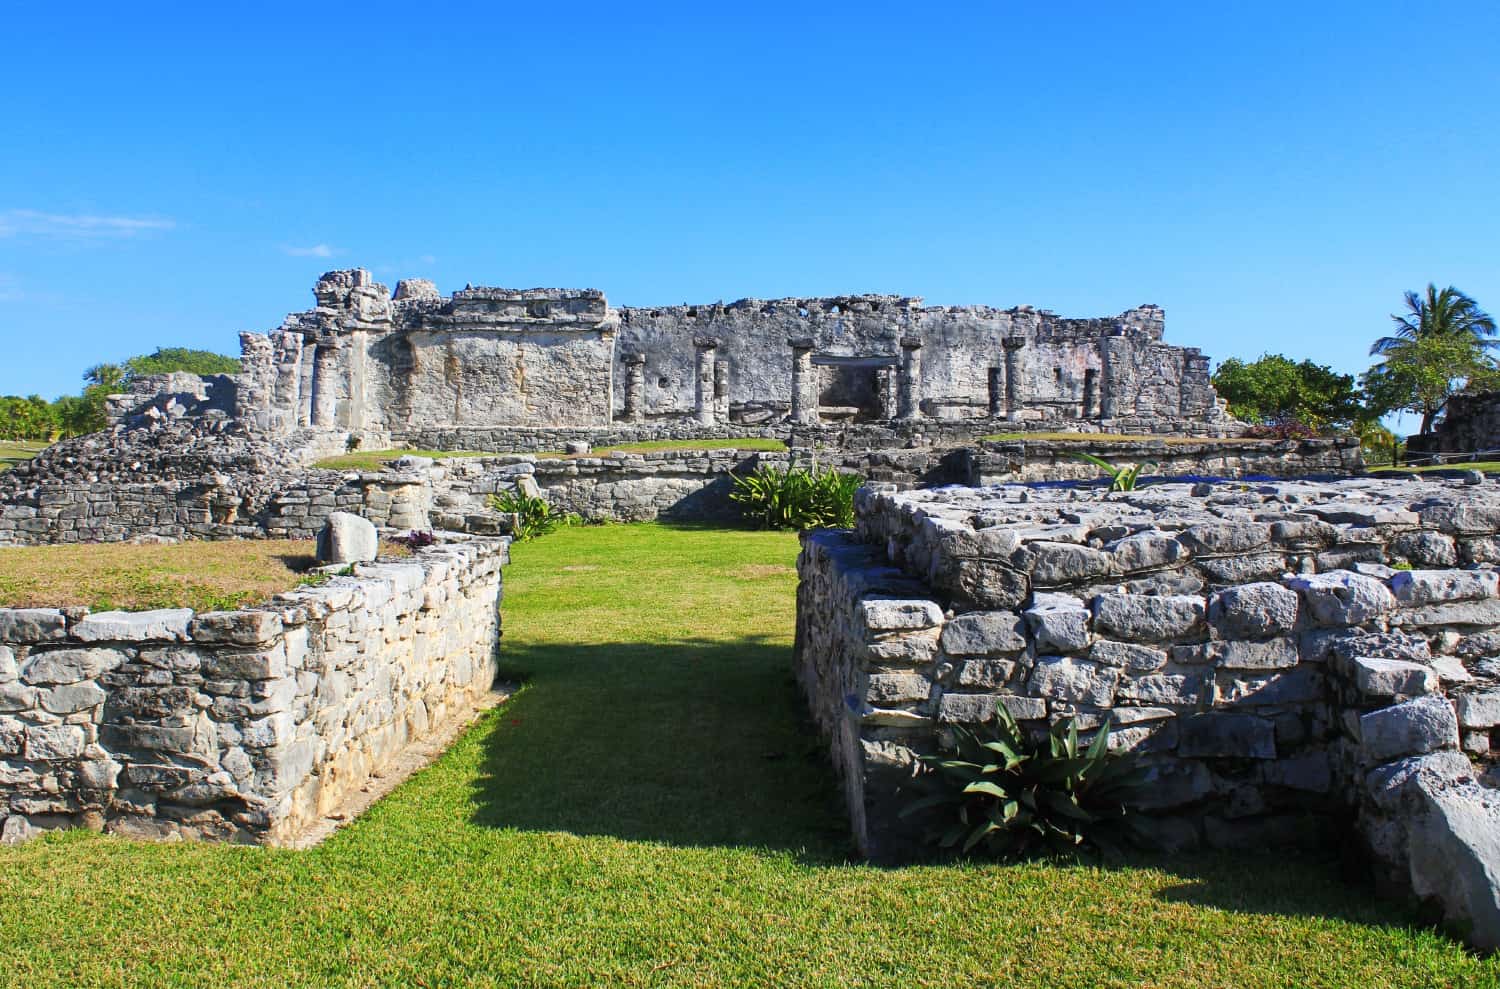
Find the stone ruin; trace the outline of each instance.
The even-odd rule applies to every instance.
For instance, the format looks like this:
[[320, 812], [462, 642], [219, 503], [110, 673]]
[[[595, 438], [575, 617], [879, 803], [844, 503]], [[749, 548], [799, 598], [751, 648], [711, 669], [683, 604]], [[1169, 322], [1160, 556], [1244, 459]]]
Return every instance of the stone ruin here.
[[[401, 280], [393, 295], [362, 269], [328, 272], [315, 284], [315, 308], [290, 315], [269, 334], [241, 334], [244, 369], [231, 400], [225, 388], [190, 385], [174, 402], [183, 410], [220, 407], [260, 430], [280, 436], [307, 429], [343, 432], [377, 443], [493, 449], [496, 431], [688, 424], [700, 428], [963, 420], [1008, 422], [1012, 427], [1073, 424], [1112, 431], [1216, 435], [1237, 430], [1209, 382], [1209, 358], [1197, 350], [1163, 343], [1164, 313], [1149, 304], [1109, 318], [1070, 319], [1030, 308], [926, 307], [919, 298], [875, 295], [615, 309], [598, 290], [466, 288], [445, 298], [426, 280]], [[139, 402], [119, 402], [116, 417], [139, 414], [180, 382], [150, 382]]]
[[1476, 946], [1500, 948], [1500, 584], [1500, 489], [1489, 483], [1369, 480], [1209, 485], [1161, 484], [1106, 498], [1098, 491], [1014, 486], [860, 491], [856, 531], [807, 533], [799, 565], [796, 671], [843, 781], [852, 826], [861, 849], [877, 859], [903, 859], [918, 850], [922, 822], [898, 815], [915, 796], [916, 756], [937, 751], [950, 727], [992, 720], [998, 703], [1035, 732], [1070, 716], [1087, 735], [1110, 718], [1112, 748], [1135, 751], [1151, 775], [1134, 808], [1163, 848], [1362, 845], [1380, 885], [1431, 900]]

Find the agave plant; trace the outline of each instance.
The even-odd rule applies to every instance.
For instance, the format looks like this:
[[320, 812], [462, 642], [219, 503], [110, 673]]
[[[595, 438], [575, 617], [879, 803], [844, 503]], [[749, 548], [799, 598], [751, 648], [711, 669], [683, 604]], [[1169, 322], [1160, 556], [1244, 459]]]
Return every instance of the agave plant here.
[[574, 518], [556, 510], [543, 497], [527, 495], [519, 490], [513, 490], [501, 494], [491, 495], [489, 499], [490, 507], [497, 512], [514, 515], [517, 520], [512, 534], [517, 541], [526, 541], [548, 534], [561, 526], [573, 524]]
[[1110, 722], [1107, 718], [1086, 749], [1081, 747], [1075, 719], [1056, 722], [1041, 741], [1033, 743], [998, 700], [992, 737], [984, 738], [962, 727], [954, 728], [955, 750], [948, 754], [919, 757], [932, 771], [923, 776], [932, 792], [903, 808], [902, 817], [926, 812], [936, 820], [928, 837], [941, 847], [967, 854], [980, 851], [1005, 860], [1029, 856], [1116, 851], [1121, 834], [1128, 829], [1126, 803], [1144, 781], [1132, 755], [1109, 751]]
[[738, 505], [746, 518], [766, 528], [805, 529], [819, 527], [853, 528], [854, 522], [853, 495], [863, 481], [860, 476], [830, 468], [807, 470], [799, 468], [783, 469], [762, 466], [750, 474], [733, 476], [734, 489], [728, 497]]
[[1135, 490], [1142, 473], [1146, 468], [1158, 466], [1155, 462], [1149, 461], [1134, 465], [1126, 465], [1116, 466], [1101, 458], [1085, 453], [1073, 453], [1074, 457], [1097, 467], [1111, 480], [1109, 491], [1113, 493], [1120, 492], [1127, 492]]

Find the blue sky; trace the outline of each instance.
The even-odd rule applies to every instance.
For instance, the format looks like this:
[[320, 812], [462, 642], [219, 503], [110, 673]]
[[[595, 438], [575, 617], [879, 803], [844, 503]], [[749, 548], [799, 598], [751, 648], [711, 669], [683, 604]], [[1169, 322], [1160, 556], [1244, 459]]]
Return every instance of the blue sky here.
[[1031, 304], [1074, 316], [1104, 315], [1149, 301], [1166, 306], [1168, 338], [1220, 358], [1279, 351], [1358, 372], [1406, 289], [1453, 283], [1500, 313], [1500, 6], [1492, 3], [1366, 3], [745, 4], [309, 5], [9, 5], [0, 70], [4, 125], [0, 141], [0, 393], [74, 392], [84, 366], [174, 344], [237, 351], [236, 331], [274, 327], [286, 311], [308, 307], [318, 273], [362, 265], [392, 286], [401, 275], [433, 277], [445, 292], [473, 284], [602, 287], [616, 305], [867, 292], [918, 294], [935, 303]]

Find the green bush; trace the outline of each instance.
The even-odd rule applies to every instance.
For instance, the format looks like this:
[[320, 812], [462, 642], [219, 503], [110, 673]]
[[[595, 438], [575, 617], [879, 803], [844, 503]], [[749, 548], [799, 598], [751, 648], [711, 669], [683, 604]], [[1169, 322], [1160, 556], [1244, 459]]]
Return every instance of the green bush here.
[[788, 528], [800, 530], [821, 527], [850, 528], [854, 526], [854, 494], [862, 482], [861, 476], [828, 468], [820, 471], [797, 468], [782, 469], [762, 466], [750, 475], [734, 475], [734, 488], [729, 497], [739, 506], [745, 518], [764, 528]]
[[489, 500], [490, 506], [496, 511], [517, 516], [512, 536], [518, 541], [527, 541], [549, 533], [562, 526], [575, 524], [579, 520], [577, 516], [556, 511], [543, 497], [527, 495], [519, 490], [514, 490], [502, 494], [492, 495]]
[[1143, 784], [1133, 756], [1108, 751], [1110, 724], [1107, 718], [1086, 750], [1080, 750], [1076, 721], [1071, 718], [1055, 723], [1042, 740], [1031, 741], [1006, 708], [997, 701], [995, 723], [988, 739], [961, 727], [954, 727], [955, 750], [947, 754], [919, 758], [933, 770], [922, 777], [932, 792], [905, 807], [902, 817], [929, 811], [936, 821], [927, 836], [942, 848], [969, 854], [978, 850], [1003, 860], [1038, 855], [1076, 854], [1081, 851], [1114, 852], [1129, 826], [1124, 802]]

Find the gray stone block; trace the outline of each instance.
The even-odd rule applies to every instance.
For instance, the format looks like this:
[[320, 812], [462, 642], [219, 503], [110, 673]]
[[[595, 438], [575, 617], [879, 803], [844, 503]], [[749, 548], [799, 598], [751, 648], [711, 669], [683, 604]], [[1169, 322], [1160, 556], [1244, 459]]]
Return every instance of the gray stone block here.
[[1150, 673], [1161, 669], [1166, 665], [1168, 657], [1165, 651], [1147, 646], [1131, 643], [1121, 643], [1108, 640], [1099, 640], [1093, 643], [1089, 653], [1089, 659], [1102, 665], [1120, 668], [1130, 673]]
[[181, 641], [186, 638], [188, 626], [195, 613], [190, 609], [167, 609], [141, 612], [112, 611], [92, 613], [75, 623], [72, 630], [73, 636], [84, 642]]
[[1396, 572], [1389, 580], [1390, 587], [1397, 600], [1404, 606], [1411, 607], [1448, 602], [1495, 598], [1500, 587], [1500, 576], [1495, 571], [1481, 570], [1415, 570]]
[[1129, 641], [1144, 642], [1163, 642], [1187, 637], [1201, 632], [1205, 611], [1204, 598], [1194, 596], [1161, 596], [1122, 594], [1099, 594], [1093, 600], [1094, 627], [1097, 632]]
[[1242, 670], [1263, 670], [1286, 669], [1297, 665], [1300, 656], [1296, 641], [1289, 637], [1272, 639], [1267, 641], [1247, 641], [1243, 640], [1211, 643], [1209, 647], [1209, 656], [1217, 666], [1227, 669]]
[[1143, 676], [1127, 678], [1120, 683], [1117, 696], [1122, 701], [1127, 700], [1143, 704], [1165, 704], [1183, 706], [1197, 705], [1203, 699], [1207, 678], [1202, 674], [1149, 674]]
[[1036, 542], [1028, 545], [1028, 549], [1034, 554], [1029, 567], [1034, 585], [1040, 586], [1059, 586], [1097, 578], [1113, 572], [1113, 557], [1108, 553], [1088, 547], [1068, 543]]
[[1442, 749], [1457, 749], [1459, 744], [1459, 729], [1453, 706], [1442, 696], [1429, 695], [1364, 714], [1359, 718], [1360, 754], [1366, 764], [1381, 764], [1401, 757], [1424, 754]]
[[952, 656], [986, 655], [1018, 652], [1026, 647], [1021, 618], [1012, 611], [977, 612], [960, 615], [948, 621], [943, 627], [940, 643], [943, 650]]
[[1329, 625], [1358, 625], [1390, 613], [1397, 607], [1397, 602], [1385, 584], [1374, 578], [1342, 570], [1290, 578], [1285, 581], [1287, 586], [1301, 593], [1314, 617], [1321, 623]]
[[1228, 588], [1215, 594], [1210, 599], [1208, 617], [1225, 639], [1240, 639], [1279, 636], [1289, 632], [1295, 627], [1300, 600], [1295, 592], [1276, 583], [1260, 582]]
[[375, 560], [379, 553], [379, 539], [378, 532], [372, 523], [360, 516], [345, 512], [335, 512], [330, 514], [317, 538], [317, 556], [324, 564], [341, 565]]
[[27, 729], [24, 756], [28, 761], [48, 761], [77, 759], [82, 755], [86, 744], [86, 737], [83, 729], [75, 725], [33, 725]]
[[868, 631], [876, 634], [932, 628], [941, 624], [943, 620], [942, 611], [935, 602], [924, 600], [869, 598], [860, 601], [856, 607], [856, 613], [859, 620]]
[[1437, 674], [1429, 667], [1406, 661], [1364, 657], [1358, 657], [1352, 660], [1352, 674], [1356, 688], [1364, 695], [1374, 697], [1409, 697], [1433, 693], [1439, 686]]
[[1275, 727], [1272, 721], [1254, 715], [1216, 712], [1185, 716], [1179, 719], [1178, 754], [1185, 758], [1205, 758], [1218, 757], [1271, 760], [1276, 758]]
[[1500, 690], [1457, 694], [1454, 698], [1456, 712], [1460, 725], [1467, 729], [1486, 729], [1500, 726]]
[[1044, 656], [1038, 658], [1030, 679], [1029, 689], [1032, 694], [1057, 700], [1106, 708], [1111, 706], [1120, 676], [1119, 671], [1085, 660], [1058, 656]]
[[1091, 638], [1089, 630], [1090, 613], [1078, 599], [1068, 595], [1036, 593], [1033, 604], [1024, 614], [1038, 651], [1064, 653], [1080, 651], [1088, 647]]
[[128, 658], [125, 652], [115, 648], [98, 647], [85, 649], [57, 649], [31, 652], [21, 670], [21, 680], [33, 684], [65, 684], [96, 679], [101, 675], [122, 665]]
[[67, 637], [66, 619], [59, 609], [0, 609], [0, 641], [15, 643], [32, 643], [59, 640]]

